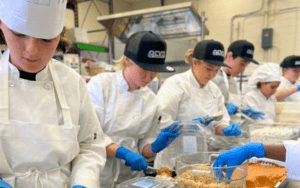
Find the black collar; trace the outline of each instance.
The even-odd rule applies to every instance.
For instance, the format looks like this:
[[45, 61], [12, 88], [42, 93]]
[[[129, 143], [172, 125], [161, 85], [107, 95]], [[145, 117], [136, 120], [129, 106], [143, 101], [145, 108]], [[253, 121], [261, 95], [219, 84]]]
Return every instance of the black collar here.
[[30, 73], [19, 70], [20, 74], [20, 78], [32, 81], [36, 81], [36, 74], [38, 73]]

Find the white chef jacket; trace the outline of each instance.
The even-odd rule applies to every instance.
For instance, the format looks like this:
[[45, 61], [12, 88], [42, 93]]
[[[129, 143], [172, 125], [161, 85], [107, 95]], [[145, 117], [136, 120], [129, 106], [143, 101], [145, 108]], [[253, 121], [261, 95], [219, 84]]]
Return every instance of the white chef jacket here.
[[[239, 109], [240, 111], [241, 105], [241, 96], [239, 86], [237, 82], [234, 77], [230, 76], [229, 76], [221, 69], [219, 69], [218, 73], [212, 81], [218, 86], [222, 93], [224, 97], [225, 101], [225, 106], [226, 106], [230, 103], [232, 103], [236, 105]], [[236, 123], [240, 124], [241, 118], [240, 114], [230, 115], [231, 121], [230, 119], [230, 124]], [[241, 127], [242, 131], [244, 130], [244, 127]]]
[[19, 72], [17, 68], [9, 62], [9, 50], [7, 50], [1, 59], [0, 66], [0, 142], [1, 146], [0, 150], [0, 177], [12, 186], [16, 188], [57, 187], [61, 188], [70, 187], [74, 185], [82, 185], [91, 188], [95, 188], [99, 187], [99, 181], [98, 177], [101, 170], [104, 166], [106, 157], [104, 135], [103, 133], [89, 97], [85, 83], [78, 73], [61, 63], [52, 59], [44, 69], [36, 75], [36, 81], [31, 81], [19, 78]]
[[[180, 120], [185, 120], [189, 121], [196, 118], [201, 118], [207, 115], [211, 116], [215, 114], [220, 111], [224, 112], [223, 113], [223, 118], [219, 121], [212, 121], [207, 127], [208, 133], [207, 131], [208, 137], [215, 135], [215, 128], [221, 125], [229, 125], [230, 118], [224, 105], [224, 98], [220, 90], [213, 82], [209, 81], [204, 88], [200, 88], [200, 86], [193, 74], [191, 69], [183, 73], [177, 74], [165, 80], [160, 89], [157, 95], [157, 99], [162, 109], [162, 114], [161, 129], [163, 129], [175, 121]], [[169, 168], [173, 169], [174, 163], [169, 159], [171, 158], [169, 155], [168, 150], [164, 150], [157, 154], [154, 165], [157, 169], [165, 166]], [[208, 144], [212, 145], [217, 145], [222, 142], [219, 138], [213, 141]], [[219, 137], [224, 137], [222, 136], [218, 136]]]
[[300, 160], [299, 156], [300, 152], [300, 143], [299, 141], [289, 140], [287, 141], [285, 141], [284, 144], [286, 151], [286, 160], [285, 164], [286, 170], [286, 177], [293, 180], [300, 181]]
[[147, 86], [148, 87], [156, 94], [157, 94], [159, 87], [159, 80], [156, 76]]
[[[123, 71], [116, 73], [102, 73], [92, 78], [88, 84], [88, 88], [90, 96], [99, 120], [100, 120], [104, 133], [112, 139], [114, 143], [122, 146], [138, 154], [142, 155], [143, 148], [148, 144], [154, 142], [160, 131], [159, 124], [161, 113], [158, 103], [155, 98], [155, 94], [146, 86], [132, 92], [128, 92], [128, 85], [123, 76]], [[109, 188], [110, 187], [114, 187], [118, 184], [135, 177], [143, 175], [143, 172], [131, 171], [129, 166], [125, 166], [125, 161], [114, 157], [108, 157], [103, 171], [106, 172], [101, 174], [100, 179], [101, 187]]]
[[274, 95], [268, 98], [264, 95], [261, 93], [260, 89], [256, 88], [254, 88], [246, 94], [244, 99], [243, 102], [243, 106], [246, 110], [246, 108], [251, 108], [257, 111], [263, 112], [265, 114], [264, 116], [264, 120], [257, 120], [258, 122], [262, 122], [271, 123], [275, 122], [276, 117], [275, 106], [274, 102], [277, 102], [277, 100]]
[[[293, 84], [287, 79], [283, 76], [281, 76], [281, 82], [277, 90], [287, 88], [294, 87], [298, 85], [300, 85], [300, 82], [297, 81]], [[300, 92], [296, 92], [294, 93], [288, 97], [279, 101], [280, 102], [300, 102]]]

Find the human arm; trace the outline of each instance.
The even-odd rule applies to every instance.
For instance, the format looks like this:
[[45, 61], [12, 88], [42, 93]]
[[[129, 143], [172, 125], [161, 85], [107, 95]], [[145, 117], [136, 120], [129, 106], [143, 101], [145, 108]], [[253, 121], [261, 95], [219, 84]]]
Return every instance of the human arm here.
[[[230, 180], [235, 168], [229, 168], [239, 165], [241, 165], [244, 161], [253, 157], [258, 157], [258, 158], [266, 156], [264, 146], [262, 143], [251, 143], [220, 153], [220, 154], [216, 160], [213, 165], [213, 167], [222, 167], [226, 165], [229, 167], [226, 171], [225, 180]], [[214, 172], [218, 180], [222, 180], [223, 178], [223, 174], [221, 169], [215, 168]]]
[[78, 131], [77, 138], [79, 146], [79, 153], [72, 162], [71, 185], [81, 185], [87, 187], [94, 187], [100, 185], [99, 180], [100, 172], [104, 167], [106, 159], [106, 153], [105, 148], [112, 140], [104, 134], [101, 127], [94, 109], [90, 100], [87, 88], [85, 82], [81, 79], [79, 87], [80, 89], [80, 95], [78, 117], [78, 122], [74, 121], [74, 123], [79, 125], [79, 129]]
[[[179, 83], [175, 80], [169, 80], [172, 78], [168, 78], [164, 83], [159, 90], [157, 95], [156, 98], [161, 108], [162, 116], [162, 118], [160, 124], [160, 128], [161, 130], [165, 128], [177, 120], [178, 110], [180, 107], [180, 103], [184, 94], [184, 92], [181, 88]], [[178, 87], [174, 87], [175, 84]]]
[[178, 121], [176, 122], [175, 122], [161, 131], [157, 138], [153, 143], [149, 144], [146, 145], [143, 150], [143, 156], [147, 156], [150, 157], [154, 155], [167, 147], [181, 134], [182, 134], [181, 128], [184, 126], [179, 124], [182, 121]]
[[232, 124], [228, 126], [224, 125], [222, 125], [218, 126], [215, 130], [215, 134], [221, 136], [240, 136], [242, 133], [241, 129], [239, 125], [235, 123]]
[[265, 157], [271, 159], [277, 160], [285, 162], [286, 160], [286, 147], [285, 149], [284, 145], [265, 145], [264, 147], [265, 153]]
[[[256, 118], [260, 119], [259, 117], [260, 115], [264, 116], [264, 111], [263, 102], [261, 98], [261, 94], [259, 94], [260, 92], [258, 88], [255, 88], [255, 89], [251, 91], [246, 94], [242, 103], [242, 108], [243, 108], [242, 112], [247, 115], [254, 115], [255, 117], [255, 112], [259, 112], [261, 113], [257, 113]], [[250, 112], [254, 110], [254, 113], [252, 113]], [[247, 110], [250, 109], [252, 110]]]
[[278, 101], [282, 100], [297, 92], [298, 91], [300, 91], [300, 85], [291, 87], [288, 88], [278, 89], [275, 93], [274, 95]]

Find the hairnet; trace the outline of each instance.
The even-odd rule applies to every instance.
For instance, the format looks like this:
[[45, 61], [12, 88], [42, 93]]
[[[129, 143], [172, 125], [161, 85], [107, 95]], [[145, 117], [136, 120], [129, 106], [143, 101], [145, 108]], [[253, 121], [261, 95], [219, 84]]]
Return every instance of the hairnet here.
[[270, 82], [281, 81], [279, 70], [279, 65], [274, 63], [265, 63], [257, 68], [251, 76], [248, 82], [248, 86], [251, 87], [256, 87], [257, 83], [262, 82]]

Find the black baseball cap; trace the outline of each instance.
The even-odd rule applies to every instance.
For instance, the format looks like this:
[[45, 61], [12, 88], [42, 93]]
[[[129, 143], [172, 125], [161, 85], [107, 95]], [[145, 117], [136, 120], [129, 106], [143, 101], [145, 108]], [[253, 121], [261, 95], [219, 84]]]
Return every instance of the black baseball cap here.
[[193, 57], [211, 64], [219, 66], [223, 66], [231, 68], [231, 67], [225, 64], [224, 61], [224, 47], [220, 42], [212, 40], [205, 40], [200, 42], [195, 46], [194, 50]]
[[292, 55], [290, 56], [288, 56], [281, 62], [280, 67], [287, 68], [300, 68], [300, 56]]
[[165, 64], [166, 52], [166, 50], [167, 46], [165, 41], [160, 37], [151, 31], [140, 31], [131, 35], [128, 39], [125, 46], [124, 55], [130, 59], [136, 64], [140, 67], [146, 70], [154, 72], [175, 72], [175, 69]]
[[258, 62], [253, 59], [254, 51], [254, 45], [251, 43], [245, 40], [238, 40], [230, 44], [230, 46], [228, 48], [228, 52], [232, 52], [234, 56], [235, 55], [238, 56], [243, 59], [243, 60], [252, 62], [256, 64], [260, 64]]

